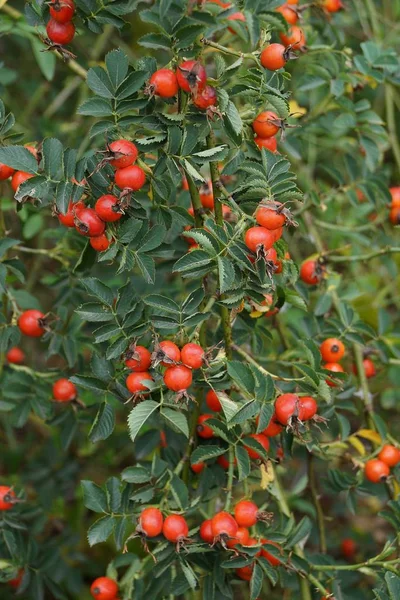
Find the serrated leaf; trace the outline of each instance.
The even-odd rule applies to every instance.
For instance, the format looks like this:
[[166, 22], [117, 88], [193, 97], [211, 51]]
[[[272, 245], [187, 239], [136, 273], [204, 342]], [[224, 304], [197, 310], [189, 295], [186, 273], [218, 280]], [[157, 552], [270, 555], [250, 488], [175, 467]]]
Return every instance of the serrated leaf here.
[[237, 445], [235, 448], [235, 454], [237, 462], [238, 474], [238, 482], [242, 481], [247, 478], [249, 474], [251, 469], [251, 465], [249, 456], [247, 450], [243, 446]]
[[107, 512], [107, 497], [105, 492], [102, 488], [90, 481], [86, 480], [82, 480], [81, 485], [83, 492], [83, 502], [85, 507], [95, 512]]
[[226, 453], [226, 448], [222, 448], [218, 446], [212, 445], [199, 445], [192, 453], [190, 459], [192, 465], [220, 456]]
[[171, 428], [176, 430], [184, 434], [187, 439], [189, 436], [189, 429], [186, 417], [184, 414], [172, 409], [168, 408], [163, 408], [160, 414], [165, 419], [167, 423]]
[[229, 101], [225, 111], [226, 116], [230, 123], [233, 129], [236, 134], [240, 134], [243, 128], [243, 124], [239, 113], [235, 105], [232, 101]]
[[38, 166], [36, 159], [29, 150], [22, 146], [7, 146], [5, 147], [0, 147], [0, 162], [15, 169], [27, 172], [31, 174], [37, 174]]
[[158, 409], [159, 405], [157, 402], [150, 400], [145, 400], [133, 408], [128, 417], [128, 421], [129, 433], [132, 441], [134, 441], [141, 428], [154, 412]]
[[96, 297], [107, 305], [111, 307], [113, 304], [115, 295], [113, 291], [101, 281], [93, 277], [81, 279], [82, 284], [87, 288], [89, 294]]
[[110, 516], [105, 516], [96, 521], [88, 530], [88, 538], [89, 546], [92, 546], [98, 543], [106, 541], [111, 534], [113, 530], [114, 524], [114, 518]]
[[115, 89], [124, 81], [128, 71], [128, 59], [125, 53], [119, 48], [111, 51], [106, 54], [105, 61], [109, 78]]
[[93, 423], [89, 433], [89, 438], [91, 442], [95, 443], [101, 440], [107, 439], [111, 434], [113, 430], [115, 425], [115, 421], [114, 410], [106, 401], [100, 407], [98, 412]]
[[113, 85], [104, 69], [100, 67], [96, 67], [89, 69], [86, 81], [89, 88], [98, 96], [105, 98], [112, 99], [114, 96], [114, 89]]
[[228, 257], [219, 256], [217, 261], [218, 263], [218, 272], [220, 293], [223, 293], [232, 288], [232, 286], [235, 280], [235, 270], [232, 263]]

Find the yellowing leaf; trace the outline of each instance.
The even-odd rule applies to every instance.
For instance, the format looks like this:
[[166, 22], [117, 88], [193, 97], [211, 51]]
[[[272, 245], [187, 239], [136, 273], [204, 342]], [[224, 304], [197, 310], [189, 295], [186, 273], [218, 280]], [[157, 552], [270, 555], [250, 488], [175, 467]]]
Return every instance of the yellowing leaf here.
[[270, 461], [269, 461], [265, 464], [261, 464], [260, 468], [261, 480], [260, 487], [263, 489], [267, 489], [269, 484], [274, 480], [274, 473], [272, 465]]
[[380, 445], [382, 442], [381, 436], [376, 432], [370, 429], [361, 429], [354, 434], [358, 436], [366, 439], [372, 442], [377, 445]]
[[356, 449], [361, 456], [365, 456], [366, 453], [365, 448], [361, 441], [355, 436], [354, 435], [350, 437], [349, 437], [347, 441]]
[[400, 483], [395, 479], [393, 479], [393, 486], [394, 498], [395, 500], [399, 499], [400, 495]]
[[257, 318], [261, 317], [263, 313], [259, 311], [253, 311], [250, 313], [250, 317], [253, 318]]
[[307, 114], [307, 110], [305, 107], [301, 107], [297, 102], [296, 100], [291, 100], [289, 103], [289, 107], [291, 116], [295, 118], [299, 118], [303, 115]]

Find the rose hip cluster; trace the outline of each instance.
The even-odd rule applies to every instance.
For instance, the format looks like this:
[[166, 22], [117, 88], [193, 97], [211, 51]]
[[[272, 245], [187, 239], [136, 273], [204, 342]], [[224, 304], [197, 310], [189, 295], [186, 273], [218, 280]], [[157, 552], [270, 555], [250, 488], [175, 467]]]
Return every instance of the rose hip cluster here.
[[207, 85], [207, 76], [205, 68], [199, 61], [193, 60], [187, 60], [180, 63], [175, 71], [167, 68], [163, 68], [154, 72], [150, 78], [146, 91], [150, 95], [158, 96], [161, 98], [174, 98], [178, 93], [179, 89], [189, 94], [195, 106], [200, 109], [205, 110], [217, 103], [217, 96], [215, 88]]
[[82, 235], [89, 237], [91, 246], [98, 252], [107, 250], [111, 243], [105, 232], [107, 223], [119, 221], [123, 216], [129, 194], [140, 190], [146, 182], [146, 175], [142, 168], [134, 164], [138, 156], [138, 150], [135, 144], [128, 140], [121, 139], [113, 141], [109, 145], [104, 160], [116, 169], [114, 177], [115, 184], [122, 190], [120, 197], [112, 194], [106, 194], [98, 198], [93, 209], [87, 206], [81, 201], [74, 203], [70, 202], [67, 212], [63, 214], [58, 214], [59, 221], [66, 227], [74, 228]]
[[370, 482], [377, 483], [385, 482], [390, 473], [390, 469], [400, 463], [400, 449], [391, 444], [387, 444], [382, 447], [377, 458], [370, 459], [365, 464], [365, 468], [364, 472], [365, 476]]
[[144, 392], [148, 392], [148, 388], [144, 385], [146, 381], [154, 381], [149, 371], [150, 367], [157, 367], [160, 363], [165, 369], [163, 377], [166, 387], [184, 398], [187, 394], [187, 390], [192, 383], [192, 370], [201, 368], [206, 362], [206, 353], [200, 345], [195, 343], [187, 343], [181, 349], [173, 342], [169, 340], [165, 340], [156, 343], [153, 354], [145, 346], [133, 345], [125, 355], [125, 364], [131, 371], [126, 380], [126, 385], [131, 394], [138, 395]]
[[[279, 545], [264, 538], [260, 539], [251, 536], [249, 529], [254, 526], [260, 521], [269, 522], [273, 514], [260, 510], [254, 502], [247, 500], [242, 500], [235, 505], [234, 516], [225, 511], [218, 512], [213, 517], [202, 522], [199, 529], [199, 537], [204, 543], [226, 550], [232, 550], [234, 555], [240, 554], [240, 547], [262, 546], [256, 556], [262, 556], [268, 560], [272, 566], [278, 566], [282, 561], [262, 547], [266, 544], [274, 546], [283, 554]], [[195, 537], [189, 537], [189, 526], [184, 516], [177, 514], [170, 514], [165, 519], [160, 509], [153, 507], [148, 507], [143, 510], [139, 516], [135, 534], [141, 536], [146, 548], [148, 540], [153, 540], [161, 535], [176, 546], [177, 551], [194, 541]], [[236, 569], [236, 573], [241, 579], [250, 580], [253, 568], [253, 564], [240, 569]]]
[[75, 34], [75, 27], [72, 21], [75, 11], [75, 5], [73, 0], [50, 0], [50, 19], [47, 24], [46, 29], [48, 37], [52, 43], [58, 46], [63, 46], [69, 44], [72, 40]]

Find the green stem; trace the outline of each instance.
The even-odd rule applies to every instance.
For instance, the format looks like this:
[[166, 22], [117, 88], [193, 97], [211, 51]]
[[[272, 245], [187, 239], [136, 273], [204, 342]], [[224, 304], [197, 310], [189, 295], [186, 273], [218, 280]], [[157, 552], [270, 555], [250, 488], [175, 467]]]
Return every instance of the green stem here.
[[245, 53], [229, 48], [217, 43], [205, 38], [202, 38], [201, 41], [205, 46], [208, 46], [220, 51], [220, 52], [231, 55], [236, 56], [240, 58], [252, 60], [259, 64], [258, 58], [254, 55], [250, 53]]
[[185, 175], [187, 179], [188, 183], [192, 206], [194, 213], [194, 218], [196, 227], [202, 227], [203, 222], [202, 217], [202, 204], [201, 204], [199, 191], [191, 175], [185, 169]]
[[327, 552], [326, 536], [325, 527], [324, 516], [320, 501], [316, 482], [315, 478], [314, 461], [313, 455], [309, 452], [308, 459], [308, 474], [309, 486], [311, 493], [312, 499], [316, 510], [319, 535], [320, 550], [323, 554]]
[[400, 145], [398, 139], [397, 132], [397, 128], [396, 124], [397, 120], [395, 112], [394, 101], [393, 89], [391, 83], [386, 83], [384, 89], [385, 98], [386, 112], [387, 125], [389, 134], [390, 142], [390, 147], [393, 153], [394, 157], [396, 161], [398, 171], [400, 174]]
[[[368, 561], [361, 563], [345, 565], [311, 565], [312, 569], [320, 571], [353, 571], [368, 567], [378, 566], [390, 570], [390, 566], [395, 564], [399, 564], [400, 560], [399, 558], [389, 561], [381, 561], [372, 559]], [[394, 571], [398, 574], [398, 570]]]
[[373, 418], [373, 406], [371, 394], [369, 388], [367, 379], [364, 368], [363, 361], [362, 349], [358, 344], [354, 344], [353, 347], [357, 370], [357, 373], [360, 381], [363, 397], [362, 397], [365, 409], [366, 417], [367, 422], [370, 429], [375, 430], [375, 426]]
[[275, 380], [290, 382], [296, 382], [304, 380], [304, 377], [298, 378], [288, 378], [279, 376], [268, 371], [258, 363], [253, 357], [240, 347], [235, 344], [233, 344], [232, 348], [248, 362], [258, 369], [261, 373], [265, 375], [270, 377]]
[[229, 467], [228, 474], [227, 491], [227, 495], [225, 505], [225, 511], [229, 511], [231, 503], [232, 497], [232, 492], [234, 472], [234, 446], [230, 445], [229, 450]]
[[359, 255], [339, 256], [329, 255], [329, 261], [338, 263], [345, 262], [350, 262], [367, 261], [379, 256], [387, 254], [393, 254], [400, 253], [400, 247], [393, 247], [387, 246], [381, 249], [368, 253]]
[[[214, 161], [210, 161], [210, 170], [214, 201], [214, 209], [216, 224], [223, 227], [223, 217], [222, 204], [219, 199], [220, 191], [220, 176], [218, 167], [218, 163]], [[221, 304], [220, 307], [221, 318], [224, 340], [225, 352], [229, 361], [232, 357], [232, 343], [233, 345], [231, 318], [229, 308]], [[212, 129], [207, 137], [207, 146], [209, 150], [215, 147], [215, 137]], [[221, 293], [221, 301], [225, 298]], [[218, 268], [218, 282], [219, 280], [219, 270]]]

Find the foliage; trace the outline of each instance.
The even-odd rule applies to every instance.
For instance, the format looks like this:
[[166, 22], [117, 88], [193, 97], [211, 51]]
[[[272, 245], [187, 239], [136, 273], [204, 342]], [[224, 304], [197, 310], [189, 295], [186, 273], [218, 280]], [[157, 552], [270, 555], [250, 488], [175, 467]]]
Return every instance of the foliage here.
[[[206, 600], [276, 598], [356, 600], [367, 597], [392, 600], [400, 596], [398, 551], [400, 467], [394, 467], [385, 484], [369, 482], [363, 468], [387, 443], [398, 446], [399, 364], [398, 308], [399, 254], [389, 208], [400, 167], [400, 149], [395, 118], [400, 70], [395, 23], [400, 13], [400, 2], [382, 2], [347, 2], [346, 10], [330, 15], [319, 1], [299, 7], [308, 46], [278, 72], [263, 69], [258, 58], [263, 47], [290, 31], [276, 0], [239, 0], [233, 5], [190, 0], [118, 1], [77, 0], [74, 20], [79, 34], [70, 46], [78, 58], [66, 57], [42, 44], [50, 7], [36, 0], [27, 4], [23, 14], [7, 4], [1, 5], [4, 63], [0, 65], [0, 163], [31, 175], [12, 192], [9, 181], [1, 182], [0, 313], [2, 484], [12, 486], [21, 502], [0, 513], [0, 579], [4, 599], [15, 594], [7, 583], [24, 571], [17, 595], [30, 600], [88, 598], [91, 581], [104, 574], [118, 581], [120, 599], [202, 598]], [[238, 546], [239, 553], [203, 542], [199, 535], [200, 523], [221, 510], [231, 511], [242, 498], [251, 498], [260, 509], [273, 513], [272, 521], [259, 521], [253, 530], [257, 545]], [[162, 99], [149, 92], [148, 80], [158, 68], [176, 69], [186, 59], [196, 59], [206, 66], [208, 83], [217, 89], [217, 104], [206, 110], [197, 108], [191, 95], [179, 90], [177, 97]], [[80, 200], [92, 207], [105, 194], [119, 198], [123, 218], [107, 224], [108, 249], [100, 253], [74, 228], [62, 227], [57, 218]], [[164, 379], [165, 367], [155, 360], [159, 342], [168, 338], [181, 347], [193, 341], [208, 352], [201, 368], [192, 370], [193, 382], [186, 395], [167, 388]], [[256, 208], [278, 201], [291, 211], [293, 223], [275, 243], [275, 260], [249, 251], [244, 234], [256, 224]], [[143, 545], [135, 534], [139, 515], [146, 505], [186, 516], [191, 542], [179, 551], [161, 535]], [[276, 398], [288, 392], [317, 399], [318, 416], [310, 420], [293, 418], [266, 450], [253, 435], [263, 433], [273, 417]], [[130, 193], [116, 185], [109, 155], [110, 142], [123, 138], [135, 142], [147, 183]], [[137, 343], [153, 352], [152, 377], [139, 395], [126, 389], [127, 365]], [[278, 153], [256, 146], [252, 122], [264, 110], [274, 111], [282, 125]], [[344, 371], [331, 379], [318, 347], [327, 338], [338, 338], [345, 344]], [[21, 335], [17, 318], [27, 309], [40, 309], [46, 316], [45, 333], [39, 340]], [[213, 388], [222, 407], [207, 421], [212, 437], [202, 438], [197, 417], [210, 412], [204, 396]], [[78, 388], [79, 397], [69, 402], [54, 401], [53, 383], [64, 376]], [[298, 275], [306, 258], [317, 261], [323, 273], [318, 285], [309, 285]], [[350, 535], [358, 544], [354, 557], [341, 556], [340, 542]], [[23, 365], [7, 360], [7, 352], [18, 345], [26, 353]], [[377, 375], [367, 380], [363, 359], [372, 357]], [[214, 211], [201, 205], [208, 186], [214, 196]], [[249, 584], [237, 576], [236, 568], [252, 566]], [[281, 561], [275, 567], [259, 547]], [[229, 18], [242, 10], [244, 21]], [[200, 474], [190, 467], [206, 463]], [[14, 59], [24, 52], [26, 65]], [[36, 156], [24, 145], [34, 143]]]

